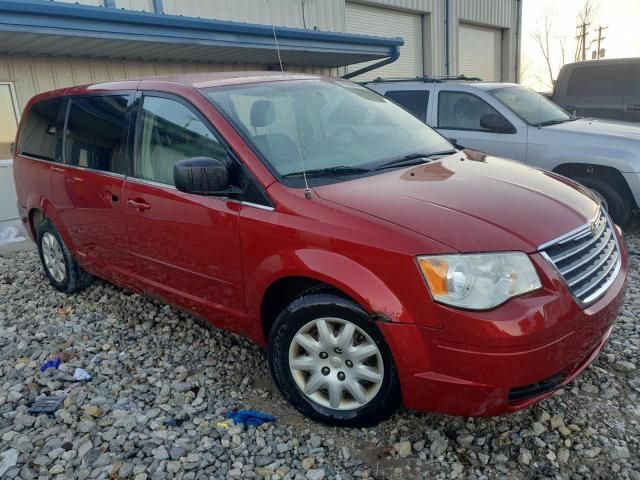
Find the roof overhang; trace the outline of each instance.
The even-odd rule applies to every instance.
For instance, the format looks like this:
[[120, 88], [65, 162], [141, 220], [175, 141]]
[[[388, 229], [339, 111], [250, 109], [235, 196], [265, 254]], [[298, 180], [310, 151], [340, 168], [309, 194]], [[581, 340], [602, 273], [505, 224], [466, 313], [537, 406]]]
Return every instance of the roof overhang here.
[[275, 29], [283, 64], [294, 66], [336, 67], [374, 60], [397, 58], [403, 38], [387, 38], [262, 25], [184, 17], [38, 0], [0, 0], [0, 53], [19, 55], [175, 61], [260, 65], [278, 65], [278, 58], [274, 38]]

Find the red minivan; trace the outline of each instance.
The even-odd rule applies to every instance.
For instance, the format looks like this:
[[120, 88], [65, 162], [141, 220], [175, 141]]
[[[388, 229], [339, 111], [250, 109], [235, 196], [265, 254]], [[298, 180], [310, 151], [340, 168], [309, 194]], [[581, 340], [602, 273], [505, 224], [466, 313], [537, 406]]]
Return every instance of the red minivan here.
[[309, 75], [240, 72], [187, 75], [68, 88], [35, 96], [25, 108], [16, 143], [14, 170], [21, 218], [37, 245], [45, 272], [54, 288], [70, 294], [86, 287], [94, 276], [176, 306], [267, 347], [272, 376], [284, 396], [303, 413], [319, 421], [346, 426], [372, 425], [389, 415], [401, 402], [408, 408], [468, 416], [498, 415], [528, 407], [570, 382], [593, 361], [605, 345], [624, 297], [627, 258], [620, 233], [592, 193], [565, 178], [515, 162], [456, 149], [442, 136], [387, 99], [359, 85], [338, 79]]

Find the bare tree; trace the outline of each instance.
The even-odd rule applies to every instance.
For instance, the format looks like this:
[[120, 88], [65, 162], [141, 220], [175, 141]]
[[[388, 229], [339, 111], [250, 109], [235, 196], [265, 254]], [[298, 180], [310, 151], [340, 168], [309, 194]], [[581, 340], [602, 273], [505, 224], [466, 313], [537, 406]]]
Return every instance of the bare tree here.
[[553, 12], [547, 9], [541, 21], [536, 21], [536, 29], [531, 34], [531, 36], [539, 48], [547, 67], [549, 78], [548, 85], [553, 89], [554, 81], [554, 77], [552, 65], [551, 52], [553, 29]]

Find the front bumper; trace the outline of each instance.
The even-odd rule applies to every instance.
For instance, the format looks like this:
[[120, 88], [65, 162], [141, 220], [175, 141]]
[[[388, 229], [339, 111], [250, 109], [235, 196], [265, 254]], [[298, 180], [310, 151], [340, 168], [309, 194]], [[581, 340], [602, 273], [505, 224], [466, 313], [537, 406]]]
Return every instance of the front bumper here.
[[542, 290], [513, 300], [494, 310], [486, 312], [467, 312], [441, 306], [443, 329], [435, 329], [417, 325], [386, 323], [378, 324], [391, 348], [400, 378], [404, 403], [407, 408], [464, 416], [493, 416], [520, 410], [539, 401], [573, 380], [593, 361], [606, 345], [614, 321], [624, 301], [627, 258], [624, 254], [621, 271], [604, 296], [584, 311], [580, 308], [550, 266], [539, 255], [533, 255], [544, 285]]

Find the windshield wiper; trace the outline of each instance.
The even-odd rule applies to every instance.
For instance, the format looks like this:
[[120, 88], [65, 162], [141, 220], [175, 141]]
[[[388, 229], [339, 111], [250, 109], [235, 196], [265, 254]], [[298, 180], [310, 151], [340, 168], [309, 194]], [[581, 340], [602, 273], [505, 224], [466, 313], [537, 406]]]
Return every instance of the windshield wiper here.
[[415, 153], [406, 155], [383, 163], [374, 168], [374, 171], [384, 170], [383, 169], [407, 166], [416, 165], [426, 162], [436, 157], [449, 155], [457, 153], [457, 150], [452, 149], [450, 150], [427, 153]]
[[355, 167], [341, 165], [341, 166], [328, 167], [324, 168], [308, 170], [305, 172], [301, 171], [297, 172], [293, 172], [282, 175], [282, 178], [301, 178], [306, 174], [307, 177], [327, 177], [345, 175], [351, 175], [370, 172], [370, 169]]
[[560, 119], [550, 120], [542, 122], [539, 122], [538, 127], [538, 128], [546, 126], [548, 126], [574, 121], [580, 118], [581, 117], [571, 117], [567, 119]]

